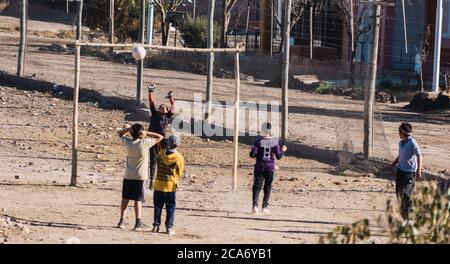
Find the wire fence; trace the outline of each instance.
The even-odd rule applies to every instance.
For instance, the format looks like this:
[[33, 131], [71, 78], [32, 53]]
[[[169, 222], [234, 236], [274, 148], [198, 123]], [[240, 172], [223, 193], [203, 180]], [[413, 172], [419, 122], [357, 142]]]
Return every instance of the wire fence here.
[[[384, 162], [361, 163], [363, 135], [363, 100], [373, 77], [368, 62], [371, 46], [370, 32], [361, 37], [356, 48], [355, 58], [351, 58], [351, 47], [350, 38], [343, 22], [331, 21], [332, 14], [319, 11], [313, 25], [313, 60], [309, 58], [309, 46], [301, 42], [310, 40], [309, 30], [293, 29], [293, 45], [291, 59], [291, 84], [292, 92], [289, 121], [289, 142], [301, 152], [310, 146], [319, 156], [326, 152], [336, 156], [339, 171], [352, 170], [366, 171], [371, 165], [373, 173], [385, 173]], [[241, 58], [242, 95], [244, 102], [243, 123], [249, 135], [257, 134], [262, 120], [254, 121], [265, 114], [262, 105], [268, 105], [271, 110], [280, 107], [281, 63], [281, 59], [278, 53], [281, 40], [277, 38], [278, 32], [274, 32], [274, 55], [270, 56], [260, 33], [234, 30], [227, 40], [230, 47], [246, 44], [249, 49]], [[60, 57], [61, 63], [43, 64], [41, 70], [47, 78], [62, 85], [73, 86], [71, 75], [72, 66], [62, 62], [73, 62], [73, 49], [68, 43], [74, 40], [74, 35], [61, 34], [61, 32], [74, 32], [74, 15], [77, 3], [71, 3], [68, 14], [61, 2], [58, 9], [46, 6], [29, 8], [30, 27], [29, 50], [33, 53], [27, 58], [28, 62], [42, 63], [44, 55], [49, 55], [55, 61]], [[180, 100], [186, 103], [185, 109], [194, 107], [195, 93], [204, 96], [206, 85], [207, 55], [178, 51], [174, 52], [148, 51], [144, 76], [145, 82], [156, 82], [161, 89], [156, 93], [162, 102], [167, 91], [176, 90]], [[128, 50], [116, 50], [111, 56], [108, 49], [97, 48], [93, 49], [82, 49], [82, 87], [104, 95], [100, 100], [110, 97], [127, 98], [131, 101], [135, 95], [135, 62]], [[394, 62], [403, 65], [408, 69], [414, 66], [413, 59], [420, 44], [419, 37], [409, 39], [410, 52], [407, 56], [401, 48], [404, 44], [402, 35], [392, 34], [380, 42], [380, 70], [390, 69]], [[222, 113], [226, 120], [226, 102], [233, 101], [233, 57], [226, 54], [215, 54], [214, 99], [224, 108]], [[374, 134], [374, 156], [380, 161], [393, 159], [395, 136], [395, 129], [385, 127], [382, 105], [375, 107]], [[90, 29], [84, 22], [83, 37], [87, 41], [108, 42], [107, 33]], [[83, 1], [87, 12], [96, 13], [94, 9], [109, 12], [106, 0]], [[48, 33], [61, 48], [48, 48], [52, 43], [43, 44], [40, 40], [44, 31], [55, 32], [54, 36]], [[384, 32], [395, 32], [399, 27], [388, 21], [381, 25]], [[280, 125], [280, 109], [266, 119]], [[391, 73], [391, 79], [401, 81], [403, 71]], [[66, 17], [66, 22], [58, 24], [51, 17]], [[410, 26], [422, 26], [422, 22], [410, 22]], [[156, 31], [155, 44], [159, 43], [160, 34]], [[168, 45], [182, 45], [182, 42], [172, 41]], [[302, 49], [296, 50], [296, 46], [306, 47], [306, 54]], [[170, 39], [175, 39], [175, 31], [171, 31]], [[385, 102], [391, 100], [389, 96], [379, 100]], [[93, 3], [105, 2], [104, 8]], [[443, 66], [450, 65], [444, 58]], [[313, 93], [296, 93], [300, 90]], [[43, 11], [50, 15], [43, 17]], [[323, 137], [317, 133], [323, 131]], [[186, 121], [191, 116], [185, 115]], [[341, 29], [333, 32], [333, 28]], [[224, 129], [230, 128], [223, 124]]]

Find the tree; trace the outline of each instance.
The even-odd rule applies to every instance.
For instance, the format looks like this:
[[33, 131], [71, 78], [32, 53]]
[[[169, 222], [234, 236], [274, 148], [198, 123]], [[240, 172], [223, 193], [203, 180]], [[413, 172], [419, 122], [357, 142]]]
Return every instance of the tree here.
[[428, 57], [431, 51], [433, 38], [433, 34], [431, 29], [431, 25], [428, 25], [425, 31], [424, 40], [421, 46], [420, 50], [417, 50], [417, 54], [419, 57], [419, 63], [418, 68], [419, 66], [418, 73], [418, 87], [422, 93], [424, 90], [423, 69], [423, 65]]
[[237, 0], [222, 0], [223, 11], [222, 15], [222, 19], [221, 42], [221, 47], [225, 49], [228, 45], [227, 37], [228, 29], [231, 17], [231, 12], [233, 8], [237, 2]]
[[[322, 1], [327, 1], [325, 0], [321, 0], [317, 1], [311, 0], [292, 0], [291, 17], [291, 31], [302, 17], [304, 13], [305, 8], [314, 3]], [[273, 7], [273, 17], [274, 21], [283, 31], [284, 25], [283, 26], [284, 19], [278, 15], [280, 8], [284, 10], [284, 6], [278, 6], [278, 0], [264, 0], [267, 7]], [[266, 13], [271, 16], [272, 8], [267, 8], [269, 9], [265, 9]], [[257, 1], [252, 1], [253, 8], [258, 8]], [[280, 46], [282, 50], [284, 40], [283, 38]]]
[[162, 41], [163, 45], [167, 45], [168, 43], [169, 36], [170, 32], [170, 25], [169, 16], [178, 9], [178, 8], [182, 3], [185, 0], [153, 0], [156, 8], [160, 14], [159, 18], [160, 17], [162, 36]]
[[[188, 17], [186, 23], [182, 25], [179, 29], [184, 43], [184, 46], [190, 48], [203, 48], [207, 47], [207, 42], [208, 18], [204, 16], [197, 16], [196, 18]], [[217, 47], [220, 41], [220, 29], [219, 25], [215, 23], [214, 26], [214, 46]]]
[[350, 44], [352, 48], [350, 54], [351, 65], [350, 66], [350, 78], [349, 83], [350, 87], [353, 87], [355, 82], [354, 76], [356, 64], [356, 48], [358, 44], [360, 37], [367, 33], [371, 31], [372, 27], [371, 23], [367, 23], [366, 21], [370, 14], [370, 5], [354, 5], [355, 0], [330, 0], [329, 4], [334, 11], [334, 15], [341, 17], [346, 27], [346, 31], [350, 40]]
[[[124, 42], [128, 39], [137, 40], [139, 28], [139, 0], [115, 0], [115, 35], [119, 42]], [[84, 7], [88, 10], [83, 15], [84, 21], [89, 28], [93, 30], [97, 30], [99, 29], [107, 33], [109, 29], [109, 8], [110, 4], [109, 0], [98, 0], [96, 1], [91, 1]]]

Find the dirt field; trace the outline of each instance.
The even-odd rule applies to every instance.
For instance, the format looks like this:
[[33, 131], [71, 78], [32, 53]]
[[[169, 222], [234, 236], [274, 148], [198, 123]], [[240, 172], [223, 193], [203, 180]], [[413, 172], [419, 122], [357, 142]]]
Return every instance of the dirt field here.
[[[336, 161], [329, 159], [345, 140], [353, 142], [353, 152], [362, 150], [362, 102], [334, 96], [309, 94], [290, 90], [290, 135], [288, 156], [279, 163], [280, 169], [274, 183], [270, 215], [251, 215], [252, 160], [248, 156], [249, 145], [240, 144], [239, 190], [233, 193], [230, 189], [232, 143], [225, 141], [205, 141], [195, 136], [184, 136], [181, 151], [186, 159], [187, 176], [182, 179], [182, 187], [178, 194], [178, 207], [175, 221], [176, 235], [172, 237], [162, 234], [132, 232], [133, 212], [129, 212], [129, 228], [125, 230], [115, 229], [119, 214], [120, 193], [125, 154], [115, 131], [127, 122], [146, 122], [131, 112], [103, 107], [101, 102], [113, 98], [133, 99], [135, 91], [135, 66], [115, 64], [90, 57], [82, 57], [82, 88], [98, 91], [100, 104], [82, 103], [80, 117], [80, 188], [67, 188], [70, 177], [72, 102], [56, 98], [53, 94], [21, 90], [13, 87], [0, 87], [0, 158], [0, 210], [29, 227], [8, 237], [8, 243], [61, 243], [74, 235], [84, 243], [316, 243], [320, 235], [341, 224], [347, 224], [362, 218], [370, 218], [381, 241], [382, 226], [377, 225], [375, 219], [383, 214], [386, 200], [393, 197], [393, 187], [388, 180], [377, 178], [364, 171], [349, 171], [344, 175], [335, 174]], [[376, 124], [375, 157], [390, 159], [394, 156], [398, 139], [397, 130], [399, 122], [411, 122], [416, 130], [415, 137], [422, 146], [425, 159], [425, 170], [436, 175], [449, 176], [450, 139], [447, 134], [450, 127], [450, 112], [422, 114], [407, 112], [398, 105], [382, 104], [377, 107], [385, 122]], [[57, 41], [30, 36], [25, 72], [31, 78], [68, 86], [73, 86], [73, 55], [38, 52], [39, 45], [48, 45]], [[194, 93], [202, 93], [205, 89], [205, 76], [162, 70], [145, 69], [145, 81], [154, 81], [162, 88], [156, 92], [159, 99], [170, 89], [174, 91], [179, 101], [192, 102]], [[0, 70], [12, 74], [16, 71], [18, 37], [15, 32], [0, 32]], [[242, 101], [280, 100], [280, 89], [265, 87], [259, 81], [242, 83]], [[215, 99], [224, 101], [233, 99], [234, 84], [231, 80], [215, 79]], [[152, 204], [147, 202], [144, 212], [144, 223], [152, 223]], [[151, 191], [147, 193], [151, 202]]]

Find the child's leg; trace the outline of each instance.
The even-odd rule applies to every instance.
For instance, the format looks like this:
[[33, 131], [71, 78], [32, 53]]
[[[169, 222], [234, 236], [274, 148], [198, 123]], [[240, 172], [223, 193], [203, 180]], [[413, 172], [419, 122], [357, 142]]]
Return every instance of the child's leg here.
[[254, 178], [252, 190], [253, 194], [253, 207], [257, 207], [258, 206], [259, 194], [262, 188], [264, 181], [264, 176], [262, 173], [262, 172], [254, 170]]
[[401, 215], [404, 220], [409, 220], [409, 213], [411, 212], [412, 208], [412, 197], [415, 187], [415, 177], [414, 173], [407, 173], [404, 178], [402, 186], [401, 207]]
[[121, 203], [120, 214], [120, 218], [121, 220], [125, 218], [126, 214], [126, 211], [128, 206], [129, 200], [127, 199], [122, 199]]
[[170, 193], [166, 193], [165, 206], [166, 204], [166, 219], [165, 224], [166, 228], [172, 228], [174, 224], [174, 217], [176, 205], [176, 192], [168, 192]]
[[403, 184], [403, 180], [404, 176], [402, 171], [398, 170], [397, 169], [396, 178], [396, 182], [395, 189], [396, 193], [397, 201], [401, 202], [402, 194]]
[[140, 222], [140, 221], [142, 217], [142, 202], [140, 201], [135, 201], [134, 204], [135, 213], [136, 223]]
[[161, 222], [161, 215], [164, 204], [164, 192], [154, 191], [154, 197], [153, 195], [154, 201], [154, 221], [153, 226], [159, 226]]
[[263, 208], [267, 208], [269, 204], [269, 202], [272, 186], [273, 179], [274, 173], [269, 171], [264, 173], [265, 178], [264, 189]]
[[156, 175], [157, 163], [157, 158], [158, 154], [157, 151], [157, 147], [155, 144], [154, 146], [150, 148], [150, 186], [152, 186], [153, 180], [154, 179]]

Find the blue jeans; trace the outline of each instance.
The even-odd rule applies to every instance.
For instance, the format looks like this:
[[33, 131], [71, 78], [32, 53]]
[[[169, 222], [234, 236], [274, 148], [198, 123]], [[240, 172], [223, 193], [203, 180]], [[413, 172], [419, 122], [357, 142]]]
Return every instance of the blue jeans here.
[[166, 228], [172, 228], [174, 223], [174, 218], [176, 203], [176, 192], [163, 192], [157, 191], [155, 190], [153, 195], [154, 201], [154, 221], [153, 226], [159, 226], [161, 223], [161, 215], [164, 205], [166, 206], [166, 219], [165, 224]]

